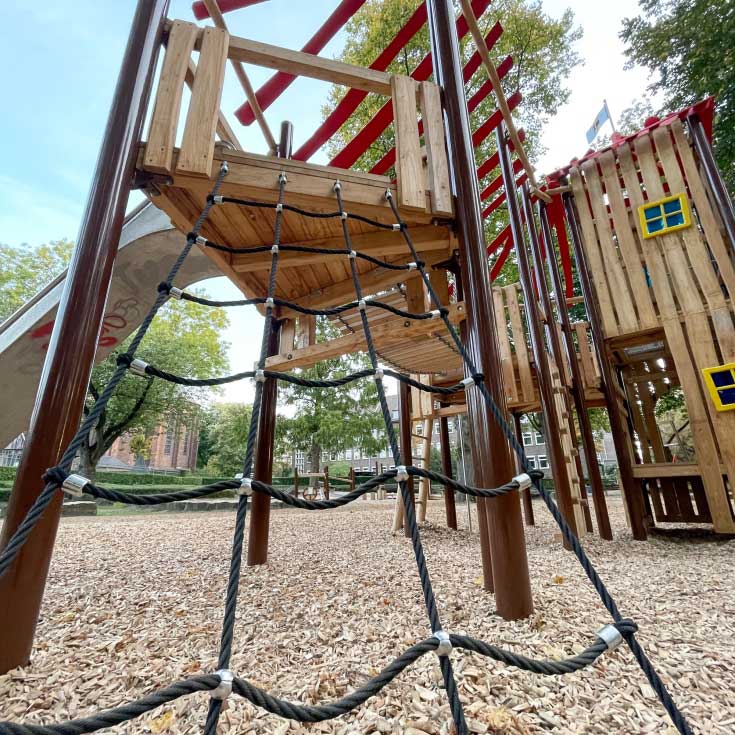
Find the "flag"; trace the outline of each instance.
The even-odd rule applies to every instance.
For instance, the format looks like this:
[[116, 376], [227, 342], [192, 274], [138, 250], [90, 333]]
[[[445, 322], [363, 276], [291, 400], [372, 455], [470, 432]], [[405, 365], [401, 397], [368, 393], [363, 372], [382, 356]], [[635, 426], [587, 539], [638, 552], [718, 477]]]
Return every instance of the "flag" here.
[[603, 124], [611, 119], [608, 107], [606, 101], [605, 101], [602, 108], [596, 117], [592, 125], [586, 135], [588, 144], [591, 144], [597, 136]]

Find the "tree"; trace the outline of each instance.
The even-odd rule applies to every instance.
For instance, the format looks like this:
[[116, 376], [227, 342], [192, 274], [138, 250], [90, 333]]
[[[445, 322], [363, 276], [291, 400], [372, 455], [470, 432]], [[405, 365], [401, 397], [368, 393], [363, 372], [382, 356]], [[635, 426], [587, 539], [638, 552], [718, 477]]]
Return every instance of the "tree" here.
[[627, 43], [626, 52], [631, 66], [635, 64], [646, 66], [658, 75], [649, 87], [650, 92], [663, 92], [666, 109], [676, 109], [693, 103], [709, 95], [717, 97], [717, 115], [714, 133], [714, 148], [719, 165], [731, 193], [735, 193], [735, 65], [732, 58], [735, 35], [735, 17], [731, 0], [640, 0], [641, 15], [624, 20], [620, 36]]
[[0, 303], [0, 323], [4, 321], [39, 291], [56, 277], [61, 274], [68, 264], [74, 244], [67, 240], [58, 240], [36, 246], [22, 245], [18, 247], [0, 244], [0, 292], [2, 296]]
[[[155, 427], [164, 422], [176, 432], [177, 426], [189, 422], [199, 410], [200, 390], [177, 385], [158, 379], [141, 377], [128, 373], [118, 386], [85, 445], [80, 450], [80, 470], [84, 476], [93, 479], [96, 465], [117, 438], [124, 434], [134, 434], [137, 443], [134, 452], [145, 458], [145, 439], [141, 445], [138, 435], [148, 438]], [[229, 324], [224, 310], [211, 308], [187, 301], [171, 301], [161, 309], [136, 353], [136, 357], [172, 373], [198, 378], [207, 378], [223, 373], [228, 367], [227, 351], [228, 345], [221, 337], [221, 331]], [[114, 371], [118, 355], [127, 351], [132, 335], [124, 343], [93, 370], [85, 410], [87, 414]]]
[[243, 470], [247, 438], [252, 412], [252, 406], [238, 403], [218, 403], [210, 407], [208, 414], [207, 428], [208, 440], [210, 446], [207, 464], [207, 471], [213, 475], [225, 477], [232, 477]]
[[[376, 385], [371, 377], [342, 388], [308, 388], [287, 383], [280, 396], [285, 404], [295, 409], [294, 417], [279, 417], [277, 437], [280, 446], [307, 451], [312, 472], [320, 471], [322, 451], [339, 452], [356, 447], [372, 455], [387, 445], [384, 422], [380, 409]], [[300, 371], [297, 375], [308, 379], [329, 380], [339, 378], [370, 366], [368, 359], [364, 353], [321, 361], [314, 367]], [[317, 342], [326, 341], [333, 331], [326, 320], [320, 318], [317, 323]]]

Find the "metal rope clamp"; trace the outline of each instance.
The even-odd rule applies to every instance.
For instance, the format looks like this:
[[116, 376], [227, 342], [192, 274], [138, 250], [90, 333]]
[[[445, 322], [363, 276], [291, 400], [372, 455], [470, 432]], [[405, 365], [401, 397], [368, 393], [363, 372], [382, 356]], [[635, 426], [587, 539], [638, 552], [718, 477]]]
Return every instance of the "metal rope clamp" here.
[[377, 382], [378, 381], [382, 380], [384, 377], [384, 370], [380, 367], [375, 370], [374, 374], [374, 378]]
[[409, 480], [409, 474], [406, 465], [402, 465], [397, 467], [396, 468], [396, 482], [405, 482]]
[[264, 305], [268, 308], [273, 308], [275, 307], [275, 303], [273, 297], [269, 297], [265, 299]]
[[393, 231], [401, 231], [402, 229], [402, 225], [399, 223], [394, 223], [392, 226]]
[[343, 210], [340, 214], [341, 219], [344, 221], [348, 219], [348, 212], [344, 211]]
[[271, 254], [277, 254], [279, 251], [279, 246], [276, 244], [274, 244], [271, 248]]
[[180, 300], [183, 298], [184, 292], [182, 289], [175, 287], [171, 287], [169, 290], [170, 297]]
[[223, 204], [224, 198], [222, 195], [215, 195], [213, 198], [213, 202], [216, 204]]
[[611, 624], [606, 625], [596, 632], [596, 636], [602, 640], [606, 645], [608, 650], [613, 650], [619, 646], [624, 640], [618, 628]]
[[532, 479], [528, 474], [524, 473], [516, 476], [512, 478], [512, 481], [518, 483], [519, 486], [518, 490], [524, 490], [530, 488], [532, 484]]
[[409, 271], [417, 270], [418, 268], [418, 264], [415, 262], [409, 262], [407, 265]]
[[341, 182], [338, 178], [334, 183], [333, 187], [333, 191], [337, 192], [341, 191], [342, 185], [341, 186]]
[[473, 375], [469, 377], [465, 378], [461, 381], [460, 382], [465, 388], [466, 389], [472, 387], [476, 385], [476, 381]]
[[69, 474], [62, 484], [61, 490], [74, 497], [80, 497], [84, 494], [84, 489], [90, 482], [90, 480], [83, 476], [78, 474]]
[[265, 371], [261, 369], [257, 369], [254, 377], [256, 382], [262, 383], [266, 381]]
[[129, 366], [129, 371], [134, 374], [143, 377], [147, 376], [146, 370], [149, 364], [140, 359], [137, 358], [132, 360]]
[[198, 235], [195, 240], [196, 244], [202, 246], [206, 246], [207, 242], [207, 239], [200, 235]]
[[212, 698], [224, 701], [231, 695], [233, 687], [234, 675], [231, 670], [222, 669], [215, 672], [215, 675], [219, 677], [220, 681], [219, 685], [210, 692]]
[[279, 174], [278, 181], [281, 184], [286, 184], [288, 180], [287, 175], [285, 171], [283, 171]]
[[357, 252], [354, 250], [350, 250], [348, 254], [348, 258], [351, 259], [356, 259], [357, 257]]
[[361, 311], [365, 311], [367, 307], [367, 304], [365, 299], [360, 299], [358, 302], [358, 309]]
[[223, 161], [220, 168], [220, 172], [225, 175], [229, 173], [229, 166], [227, 162], [228, 161]]
[[253, 493], [252, 483], [252, 479], [247, 477], [242, 477], [239, 488], [238, 487], [235, 494], [242, 496], [251, 496]]
[[283, 204], [279, 202], [278, 204], [277, 202], [275, 209], [276, 213], [282, 213], [283, 211]]
[[451, 653], [453, 648], [449, 634], [443, 630], [434, 631], [433, 637], [439, 641], [436, 651], [437, 656], [447, 656]]

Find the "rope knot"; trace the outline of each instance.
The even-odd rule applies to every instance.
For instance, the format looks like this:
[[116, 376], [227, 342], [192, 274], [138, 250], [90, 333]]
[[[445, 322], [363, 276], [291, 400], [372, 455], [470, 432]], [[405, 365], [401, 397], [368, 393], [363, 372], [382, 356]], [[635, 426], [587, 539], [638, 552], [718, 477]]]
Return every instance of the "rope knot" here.
[[635, 635], [638, 631], [638, 626], [636, 622], [628, 618], [626, 618], [614, 624], [614, 626], [626, 640]]
[[171, 284], [167, 281], [161, 281], [158, 285], [158, 293], [171, 293]]
[[191, 231], [186, 235], [186, 239], [188, 243], [193, 245], [196, 241], [198, 236], [196, 232], [192, 231]]
[[60, 466], [56, 466], [46, 470], [42, 477], [43, 481], [48, 484], [53, 484], [59, 487], [61, 487], [69, 475]]
[[121, 353], [116, 359], [117, 366], [121, 366], [130, 367], [131, 364], [134, 358], [130, 353]]
[[543, 479], [545, 475], [543, 470], [531, 469], [527, 473], [531, 480], [535, 482]]

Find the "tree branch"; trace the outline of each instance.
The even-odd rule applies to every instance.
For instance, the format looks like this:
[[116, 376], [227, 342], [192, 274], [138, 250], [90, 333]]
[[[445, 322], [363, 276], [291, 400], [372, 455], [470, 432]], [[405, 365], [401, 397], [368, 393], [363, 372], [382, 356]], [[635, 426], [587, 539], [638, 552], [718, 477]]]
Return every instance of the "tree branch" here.
[[149, 379], [143, 391], [126, 417], [117, 423], [112, 425], [105, 430], [103, 436], [102, 444], [107, 451], [114, 441], [135, 418], [142, 409], [149, 391], [153, 384], [153, 379]]

